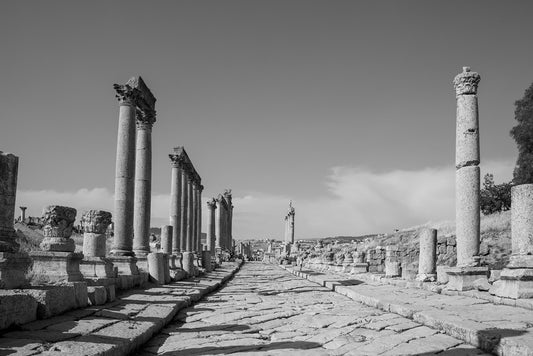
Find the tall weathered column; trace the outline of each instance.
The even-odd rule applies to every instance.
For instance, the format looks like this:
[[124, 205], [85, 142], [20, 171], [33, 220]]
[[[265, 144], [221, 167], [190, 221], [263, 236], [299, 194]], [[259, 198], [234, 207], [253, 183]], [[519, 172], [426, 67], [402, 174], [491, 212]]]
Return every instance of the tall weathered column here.
[[151, 140], [152, 127], [155, 121], [155, 112], [141, 112], [139, 111], [137, 115], [137, 132], [136, 155], [135, 180], [134, 217], [134, 233], [133, 250], [137, 258], [145, 260], [147, 255], [150, 251], [149, 241], [150, 229], [151, 203], [152, 144]]
[[208, 211], [207, 218], [207, 233], [206, 240], [207, 250], [210, 251], [210, 255], [213, 256], [215, 251], [216, 241], [215, 219], [216, 201], [215, 199], [212, 199], [207, 202]]
[[419, 251], [419, 260], [418, 273], [416, 279], [424, 282], [427, 281], [436, 281], [437, 237], [437, 230], [435, 229], [425, 228], [420, 231], [419, 236], [419, 242], [420, 246]]
[[188, 183], [187, 187], [188, 191], [188, 206], [187, 211], [188, 209], [187, 219], [188, 217], [187, 226], [187, 237], [186, 252], [193, 252], [193, 244], [194, 222], [194, 204], [193, 177], [188, 177]]
[[516, 299], [523, 298], [533, 298], [533, 194], [533, 184], [523, 184], [512, 187], [511, 192], [511, 236], [512, 252], [509, 263], [501, 273], [500, 280], [495, 282], [489, 292], [501, 297]]
[[471, 72], [469, 67], [463, 67], [463, 72], [456, 76], [454, 80], [457, 102], [456, 131], [456, 227], [457, 249], [457, 267], [448, 270], [450, 278], [447, 288], [453, 290], [467, 290], [473, 288], [473, 283], [476, 279], [485, 278], [488, 272], [488, 267], [480, 267], [479, 247], [480, 243], [480, 208], [479, 204], [480, 192], [480, 176], [479, 127], [477, 93], [478, 84], [480, 80], [479, 73]]
[[288, 219], [288, 243], [293, 244], [294, 244], [294, 224], [295, 210], [293, 206], [292, 205], [292, 201], [291, 201], [289, 206]]
[[227, 210], [226, 227], [225, 232], [226, 230], [226, 236], [228, 247], [231, 251], [233, 245], [232, 236], [232, 198], [231, 189], [226, 189], [224, 193], [224, 198], [226, 202], [227, 206]]
[[18, 157], [9, 153], [0, 152], [0, 289], [5, 288], [17, 288], [22, 286], [26, 283], [25, 274], [28, 267], [31, 262], [27, 255], [19, 252], [19, 245], [15, 239], [16, 235], [13, 224], [14, 220], [16, 195], [18, 174]]
[[192, 221], [192, 240], [191, 251], [198, 253], [197, 247], [198, 243], [197, 241], [198, 239], [198, 185], [197, 181], [193, 181], [192, 190], [192, 212], [193, 216]]
[[[202, 253], [200, 252], [203, 251], [201, 240], [201, 236], [202, 216], [202, 212], [201, 195], [204, 188], [204, 186], [200, 184], [198, 185], [197, 196], [198, 194], [197, 201], [197, 249], [198, 253]], [[207, 246], [207, 241], [206, 244]]]
[[188, 174], [188, 170], [185, 165], [182, 170], [181, 181], [181, 198], [180, 207], [181, 211], [180, 236], [180, 252], [187, 251], [188, 228], [189, 210], [188, 181], [189, 183]]
[[182, 161], [181, 157], [177, 153], [175, 148], [174, 152], [168, 155], [171, 161], [171, 183], [170, 206], [170, 226], [172, 226], [172, 237], [171, 241], [172, 245], [172, 251], [167, 253], [179, 254], [181, 247], [181, 241], [180, 236], [181, 232], [182, 204]]
[[118, 127], [117, 148], [115, 180], [114, 234], [114, 244], [111, 254], [118, 256], [133, 256], [132, 246], [133, 240], [133, 217], [134, 195], [135, 157], [135, 136], [136, 124], [135, 119], [136, 113], [135, 96], [135, 90], [127, 84], [125, 85], [114, 85], [120, 105], [120, 110]]

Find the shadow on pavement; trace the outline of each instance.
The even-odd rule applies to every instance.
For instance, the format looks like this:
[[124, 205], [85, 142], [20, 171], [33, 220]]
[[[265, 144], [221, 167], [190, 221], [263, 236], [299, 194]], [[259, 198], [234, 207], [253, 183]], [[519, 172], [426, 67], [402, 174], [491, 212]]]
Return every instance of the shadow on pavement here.
[[[242, 352], [255, 353], [253, 352], [264, 353], [270, 351], [286, 349], [293, 350], [297, 349], [302, 350], [310, 349], [322, 346], [316, 342], [298, 341], [290, 341], [286, 342], [282, 341], [263, 345], [239, 345], [219, 347], [214, 346], [212, 347], [208, 346], [204, 347], [192, 348], [175, 351], [164, 352], [158, 355], [161, 356], [167, 356], [212, 355], [222, 355]], [[288, 350], [286, 354], [290, 354], [290, 351]]]

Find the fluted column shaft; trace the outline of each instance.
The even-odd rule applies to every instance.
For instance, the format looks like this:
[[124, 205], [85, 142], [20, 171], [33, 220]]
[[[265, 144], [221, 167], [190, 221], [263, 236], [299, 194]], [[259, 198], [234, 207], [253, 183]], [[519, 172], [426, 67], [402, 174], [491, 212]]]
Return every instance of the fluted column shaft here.
[[137, 121], [137, 128], [136, 159], [135, 171], [134, 222], [134, 233], [133, 250], [136, 255], [143, 256], [150, 253], [149, 238], [151, 207], [151, 181], [152, 159], [152, 144], [151, 139], [153, 122], [147, 121]]
[[135, 129], [136, 131], [135, 114], [136, 109], [131, 101], [125, 100], [120, 103], [120, 108], [118, 128], [116, 164], [115, 183], [114, 224], [114, 228], [113, 255], [132, 256], [133, 232], [134, 183], [135, 169]]
[[208, 201], [207, 204], [208, 209], [207, 222], [207, 233], [206, 240], [207, 250], [213, 254], [216, 246], [215, 238], [215, 220], [216, 202], [212, 201]]

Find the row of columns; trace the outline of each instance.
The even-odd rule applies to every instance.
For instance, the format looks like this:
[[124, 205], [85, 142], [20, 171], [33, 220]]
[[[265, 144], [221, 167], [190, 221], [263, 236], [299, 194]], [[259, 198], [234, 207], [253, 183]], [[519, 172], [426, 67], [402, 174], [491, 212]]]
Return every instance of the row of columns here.
[[172, 241], [172, 250], [173, 254], [177, 254], [181, 252], [194, 252], [199, 253], [202, 251], [201, 234], [201, 195], [204, 188], [201, 184], [201, 179], [194, 167], [183, 147], [176, 147], [169, 156], [171, 163], [171, 183], [170, 224], [173, 228]]
[[232, 250], [233, 248], [232, 223], [233, 211], [232, 197], [231, 190], [227, 189], [223, 194], [219, 194], [217, 198], [213, 198], [207, 202], [208, 210], [208, 227], [207, 238], [208, 250], [212, 251], [216, 249]]

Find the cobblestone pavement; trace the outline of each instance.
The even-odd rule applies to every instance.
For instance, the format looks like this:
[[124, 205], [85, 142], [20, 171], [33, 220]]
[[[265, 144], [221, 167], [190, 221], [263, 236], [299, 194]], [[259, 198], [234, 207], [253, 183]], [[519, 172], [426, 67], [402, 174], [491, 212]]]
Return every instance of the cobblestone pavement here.
[[294, 276], [276, 266], [259, 263], [247, 263], [225, 287], [203, 299], [193, 307], [183, 309], [169, 325], [147, 343], [137, 355], [219, 355], [224, 354], [281, 355], [483, 355], [483, 352], [459, 340], [395, 314], [385, 312], [364, 305], [303, 279]]

